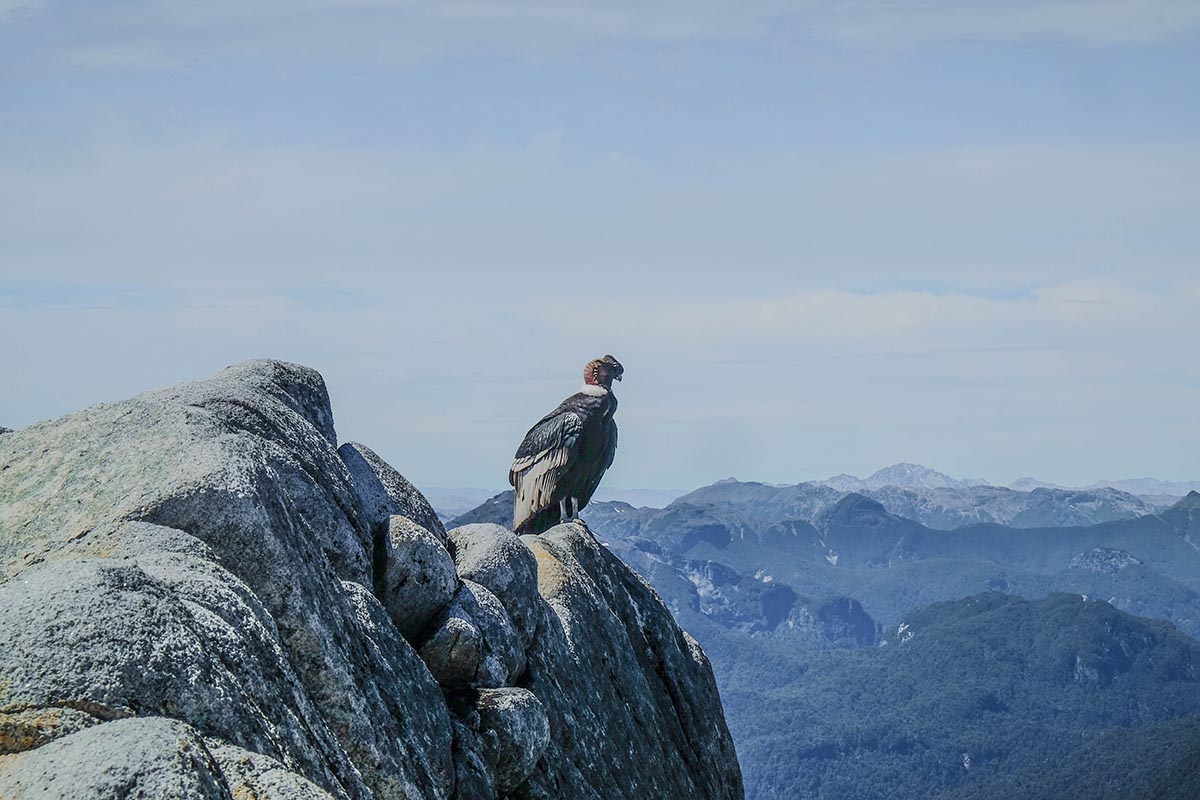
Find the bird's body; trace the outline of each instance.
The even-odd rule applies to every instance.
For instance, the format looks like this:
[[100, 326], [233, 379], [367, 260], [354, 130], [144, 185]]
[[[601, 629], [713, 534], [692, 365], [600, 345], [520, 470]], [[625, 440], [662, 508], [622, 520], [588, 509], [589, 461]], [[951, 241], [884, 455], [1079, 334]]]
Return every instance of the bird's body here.
[[514, 509], [514, 530], [518, 533], [541, 533], [566, 518], [574, 519], [592, 497], [603, 475], [613, 461], [617, 444], [617, 429], [613, 417], [618, 403], [611, 389], [612, 380], [621, 380], [623, 369], [612, 355], [589, 363], [585, 369], [585, 384], [579, 391], [565, 400], [530, 429], [516, 452], [508, 480], [515, 490]]

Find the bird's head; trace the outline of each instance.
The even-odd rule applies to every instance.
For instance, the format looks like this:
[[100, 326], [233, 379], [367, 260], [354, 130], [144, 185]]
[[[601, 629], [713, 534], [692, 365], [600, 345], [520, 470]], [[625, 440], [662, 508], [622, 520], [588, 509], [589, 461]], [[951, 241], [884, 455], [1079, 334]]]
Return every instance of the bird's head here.
[[584, 372], [585, 383], [589, 385], [596, 385], [611, 388], [613, 380], [621, 381], [623, 373], [623, 366], [611, 355], [606, 355], [601, 358], [593, 360], [586, 365]]

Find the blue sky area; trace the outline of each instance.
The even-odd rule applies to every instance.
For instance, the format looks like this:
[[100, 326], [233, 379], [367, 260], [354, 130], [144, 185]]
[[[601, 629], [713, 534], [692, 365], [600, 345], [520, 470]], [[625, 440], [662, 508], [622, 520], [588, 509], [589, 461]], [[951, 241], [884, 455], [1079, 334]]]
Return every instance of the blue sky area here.
[[622, 359], [621, 451], [607, 481], [615, 486], [687, 487], [728, 476], [788, 483], [907, 460], [1003, 482], [1026, 474], [1069, 485], [1134, 475], [1200, 479], [1200, 373], [1194, 348], [1200, 339], [1200, 4], [1168, 0], [843, 2], [408, 2], [317, 0], [298, 3], [0, 0], [0, 344], [7, 356], [0, 424], [20, 426], [264, 355], [317, 366], [328, 380], [341, 438], [366, 441], [419, 484], [500, 486], [524, 429], [579, 384], [583, 362], [608, 351]]

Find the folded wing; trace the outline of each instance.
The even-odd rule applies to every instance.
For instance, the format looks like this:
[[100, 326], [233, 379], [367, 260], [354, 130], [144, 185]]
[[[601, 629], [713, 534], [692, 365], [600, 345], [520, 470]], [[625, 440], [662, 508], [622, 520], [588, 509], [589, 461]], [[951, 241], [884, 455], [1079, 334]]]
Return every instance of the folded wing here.
[[546, 416], [529, 431], [517, 451], [509, 475], [509, 481], [515, 490], [514, 513], [514, 530], [520, 530], [529, 519], [550, 505], [557, 485], [577, 455], [584, 420], [573, 411], [563, 411]]

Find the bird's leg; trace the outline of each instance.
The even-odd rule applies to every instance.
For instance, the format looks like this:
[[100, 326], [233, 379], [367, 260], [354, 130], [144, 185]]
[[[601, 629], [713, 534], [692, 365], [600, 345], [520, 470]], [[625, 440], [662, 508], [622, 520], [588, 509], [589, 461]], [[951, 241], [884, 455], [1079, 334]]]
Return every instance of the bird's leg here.
[[564, 523], [570, 520], [567, 514], [567, 502], [565, 497], [560, 499], [559, 503], [560, 507], [560, 523]]
[[590, 529], [586, 522], [579, 517], [579, 505], [578, 498], [573, 497], [571, 498], [573, 514], [572, 521], [579, 525], [590, 532]]

